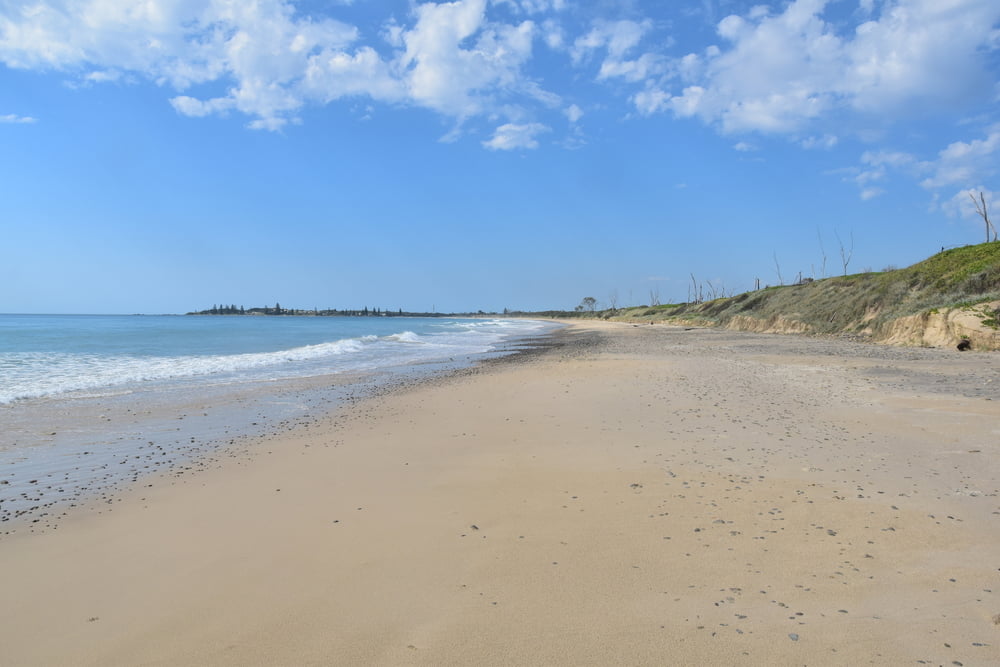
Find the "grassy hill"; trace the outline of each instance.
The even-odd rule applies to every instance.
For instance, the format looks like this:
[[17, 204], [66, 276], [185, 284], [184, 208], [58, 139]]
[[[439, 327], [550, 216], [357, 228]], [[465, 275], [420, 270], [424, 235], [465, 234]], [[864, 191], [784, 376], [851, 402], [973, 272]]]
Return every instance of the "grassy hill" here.
[[774, 287], [702, 303], [620, 309], [613, 313], [605, 311], [599, 315], [609, 319], [639, 322], [659, 322], [717, 326], [754, 331], [846, 335], [887, 343], [932, 346], [953, 346], [965, 337], [971, 341], [974, 350], [1000, 350], [1000, 243], [994, 242], [943, 251], [908, 268], [827, 278], [795, 285]]

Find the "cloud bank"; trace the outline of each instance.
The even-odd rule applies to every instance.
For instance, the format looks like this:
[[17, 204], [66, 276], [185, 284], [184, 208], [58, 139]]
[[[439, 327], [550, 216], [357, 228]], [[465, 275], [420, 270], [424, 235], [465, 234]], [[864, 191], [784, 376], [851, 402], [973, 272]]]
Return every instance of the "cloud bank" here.
[[[704, 124], [726, 138], [737, 151], [761, 150], [760, 138], [784, 138], [807, 150], [831, 150], [847, 137], [883, 133], [909, 118], [953, 118], [1000, 100], [1000, 4], [993, 0], [796, 0], [755, 5], [723, 17], [716, 2], [702, 2], [697, 18], [707, 38], [693, 45], [680, 13], [658, 3], [633, 3], [607, 11], [566, 0], [468, 0], [398, 3], [388, 9], [378, 3], [337, 2], [320, 8], [285, 0], [9, 0], [0, 19], [0, 62], [10, 68], [60, 73], [76, 85], [107, 85], [145, 79], [163, 88], [165, 100], [180, 114], [194, 118], [222, 115], [242, 117], [251, 129], [276, 131], [301, 121], [302, 110], [351, 98], [398, 108], [422, 108], [438, 115], [452, 128], [445, 137], [455, 138], [472, 125], [487, 150], [532, 150], [549, 137], [557, 146], [581, 145], [584, 128], [598, 109], [619, 109], [621, 118], [639, 119], [660, 114]], [[889, 149], [865, 151], [852, 171], [863, 200], [878, 197], [893, 173], [908, 173], [929, 190], [968, 185], [991, 174], [1000, 140], [993, 117], [922, 158]], [[6, 115], [0, 123], [31, 122], [30, 116]], [[561, 141], [550, 134], [559, 125], [568, 138]], [[365, 11], [371, 20], [349, 22]]]

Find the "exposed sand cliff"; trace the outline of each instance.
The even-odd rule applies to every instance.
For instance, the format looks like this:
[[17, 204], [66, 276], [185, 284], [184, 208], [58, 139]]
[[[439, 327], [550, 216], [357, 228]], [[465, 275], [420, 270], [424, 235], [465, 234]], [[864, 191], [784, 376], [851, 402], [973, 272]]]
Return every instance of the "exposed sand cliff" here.
[[[969, 340], [972, 349], [983, 351], [1000, 349], [1000, 330], [983, 323], [989, 320], [993, 311], [1000, 307], [1000, 300], [960, 308], [949, 308], [898, 318], [873, 327], [869, 324], [877, 313], [872, 313], [866, 318], [868, 326], [859, 327], [858, 333], [874, 342], [895, 345], [930, 347], [953, 347], [963, 340]], [[724, 324], [725, 329], [760, 333], [801, 334], [817, 333], [810, 325], [791, 316], [774, 315], [764, 318], [747, 315], [735, 315]]]

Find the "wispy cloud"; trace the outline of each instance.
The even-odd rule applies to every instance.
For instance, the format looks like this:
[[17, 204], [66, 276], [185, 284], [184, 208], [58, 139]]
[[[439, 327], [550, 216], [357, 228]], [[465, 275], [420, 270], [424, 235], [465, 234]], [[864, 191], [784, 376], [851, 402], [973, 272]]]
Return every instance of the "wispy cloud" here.
[[6, 114], [4, 115], [0, 115], [0, 123], [15, 124], [29, 124], [36, 123], [38, 119], [28, 116], [22, 116], [14, 114]]
[[492, 150], [536, 149], [539, 145], [536, 136], [542, 133], [547, 132], [551, 129], [539, 123], [531, 123], [527, 124], [506, 124], [497, 128], [492, 139], [482, 142], [485, 147]]
[[612, 21], [599, 21], [585, 34], [576, 39], [569, 51], [573, 63], [578, 65], [590, 59], [596, 53], [603, 52], [604, 56], [599, 67], [597, 79], [620, 78], [630, 82], [641, 82], [648, 78], [662, 73], [665, 59], [662, 55], [652, 52], [647, 52], [630, 57], [643, 38], [651, 29], [653, 24], [650, 20], [639, 21], [627, 20]]
[[[981, 181], [997, 175], [997, 156], [1000, 152], [1000, 124], [985, 129], [983, 137], [953, 142], [942, 149], [934, 156], [924, 159], [910, 152], [887, 150], [877, 150], [867, 151], [861, 155], [860, 166], [843, 170], [858, 186], [862, 200], [871, 199], [886, 192], [885, 185], [893, 174], [902, 174], [919, 182], [920, 186], [934, 194], [935, 201], [941, 201], [942, 189], [954, 193], [946, 201], [959, 201], [964, 206], [962, 199], [970, 189], [982, 190]], [[953, 205], [941, 205], [946, 210], [952, 213], [961, 210]]]
[[981, 185], [957, 191], [949, 198], [939, 203], [940, 209], [949, 217], [982, 221], [975, 202], [982, 196], [986, 203], [987, 209], [991, 211], [995, 209], [998, 194], [987, 188]]
[[929, 188], [938, 188], [951, 185], [965, 187], [970, 187], [994, 164], [993, 155], [1000, 151], [1000, 125], [991, 129], [984, 138], [967, 141], [955, 141], [939, 152], [937, 160], [933, 164], [933, 173], [921, 182], [923, 186]]

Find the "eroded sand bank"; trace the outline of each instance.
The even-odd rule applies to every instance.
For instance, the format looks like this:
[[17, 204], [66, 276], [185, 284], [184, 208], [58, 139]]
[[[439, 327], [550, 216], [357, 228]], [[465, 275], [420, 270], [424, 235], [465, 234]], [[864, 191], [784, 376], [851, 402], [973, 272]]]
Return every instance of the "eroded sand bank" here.
[[420, 665], [513, 664], [997, 664], [1000, 657], [1000, 359], [990, 354], [880, 347], [797, 337], [594, 323], [564, 331], [561, 345], [357, 403], [313, 422], [221, 455], [196, 473], [156, 478], [113, 503], [74, 512], [54, 530], [0, 537], [0, 663], [8, 665], [345, 664]]

